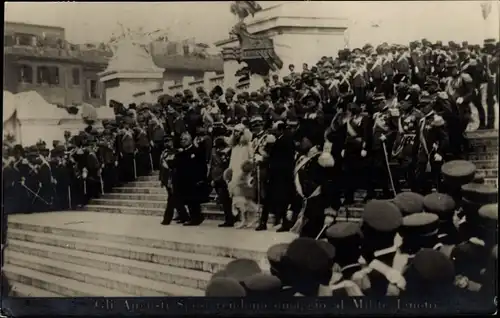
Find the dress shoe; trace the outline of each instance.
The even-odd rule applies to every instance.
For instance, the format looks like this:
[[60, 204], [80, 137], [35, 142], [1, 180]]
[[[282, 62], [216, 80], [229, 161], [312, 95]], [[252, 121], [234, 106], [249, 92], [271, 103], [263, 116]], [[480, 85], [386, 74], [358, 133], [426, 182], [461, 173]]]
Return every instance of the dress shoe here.
[[280, 227], [280, 228], [275, 231], [277, 232], [288, 232], [290, 229], [286, 227]]
[[267, 230], [267, 225], [265, 224], [259, 224], [257, 228], [254, 230], [258, 231], [262, 231]]
[[169, 222], [168, 222], [164, 220], [164, 221], [161, 222], [162, 225], [168, 225], [171, 223]]
[[204, 220], [203, 218], [199, 220], [192, 220], [187, 222], [182, 225], [186, 226], [197, 226], [201, 224]]
[[177, 220], [176, 221], [177, 224], [180, 224], [185, 223], [190, 221], [188, 220], [179, 219]]
[[220, 224], [219, 223], [218, 227], [234, 227], [234, 224], [232, 223], [225, 223], [227, 222]]

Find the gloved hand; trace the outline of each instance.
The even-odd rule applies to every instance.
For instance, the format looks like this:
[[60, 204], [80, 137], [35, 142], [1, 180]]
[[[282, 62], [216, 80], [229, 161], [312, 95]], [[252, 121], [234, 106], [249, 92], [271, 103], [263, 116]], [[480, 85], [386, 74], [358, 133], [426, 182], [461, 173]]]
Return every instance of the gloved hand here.
[[463, 102], [463, 98], [461, 97], [460, 96], [457, 100], [457, 104], [462, 104]]
[[342, 150], [341, 152], [341, 156], [344, 157], [345, 153], [345, 150]]
[[383, 133], [380, 137], [380, 140], [383, 142], [387, 140], [387, 138]]
[[293, 217], [293, 211], [289, 210], [288, 210], [286, 214], [286, 217], [288, 221], [291, 221]]
[[434, 156], [434, 160], [438, 162], [442, 161], [442, 156], [439, 154], [435, 154]]
[[334, 218], [331, 216], [326, 216], [325, 218], [324, 225], [328, 227], [332, 225], [334, 221]]
[[366, 157], [367, 153], [367, 151], [366, 150], [362, 150], [361, 153], [361, 157]]

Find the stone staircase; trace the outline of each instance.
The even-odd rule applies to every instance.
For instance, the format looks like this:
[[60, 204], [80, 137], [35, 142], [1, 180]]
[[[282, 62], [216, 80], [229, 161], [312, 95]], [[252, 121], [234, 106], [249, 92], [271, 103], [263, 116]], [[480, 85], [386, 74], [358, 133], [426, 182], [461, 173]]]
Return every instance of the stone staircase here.
[[[200, 227], [185, 227], [175, 224], [164, 226], [160, 224], [166, 204], [166, 192], [159, 185], [157, 172], [150, 176], [143, 177], [91, 202], [83, 211], [71, 211], [24, 215], [10, 215], [8, 222], [8, 246], [5, 253], [5, 265], [3, 269], [12, 286], [12, 296], [37, 297], [124, 296], [203, 296], [205, 287], [212, 274], [235, 258], [249, 258], [262, 262], [269, 247], [274, 244], [291, 241], [296, 235], [290, 233], [277, 233], [272, 230], [256, 232], [252, 229], [217, 228], [217, 224], [223, 220], [223, 214], [215, 202], [205, 204], [203, 210], [206, 220]], [[473, 137], [471, 141], [473, 152], [470, 157], [476, 164], [479, 171], [485, 174], [487, 183], [498, 185], [498, 132]], [[360, 215], [362, 207], [361, 194], [357, 194], [357, 204], [350, 211], [349, 220], [355, 221]], [[347, 216], [341, 211], [340, 222]]]

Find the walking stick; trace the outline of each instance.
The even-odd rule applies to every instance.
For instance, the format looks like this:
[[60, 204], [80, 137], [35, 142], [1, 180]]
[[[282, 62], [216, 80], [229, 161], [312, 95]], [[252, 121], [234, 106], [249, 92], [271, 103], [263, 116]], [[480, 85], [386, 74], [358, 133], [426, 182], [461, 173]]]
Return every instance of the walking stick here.
[[69, 208], [72, 209], [72, 204], [71, 191], [71, 187], [72, 186], [68, 185], [68, 196]]
[[382, 141], [382, 145], [384, 153], [384, 157], [390, 180], [392, 189], [394, 196], [396, 196], [397, 195], [395, 187], [391, 169], [389, 163], [388, 159], [388, 155], [385, 143], [385, 141]]
[[154, 169], [152, 155], [150, 150], [149, 155], [150, 163], [151, 167], [151, 171], [155, 170]]
[[134, 176], [134, 180], [138, 179], [137, 178], [137, 169], [136, 164], [135, 153], [133, 154], [134, 158], [133, 156], [133, 162]]
[[318, 235], [316, 236], [315, 240], [318, 240], [323, 233], [326, 229], [326, 228], [329, 226], [325, 224]]

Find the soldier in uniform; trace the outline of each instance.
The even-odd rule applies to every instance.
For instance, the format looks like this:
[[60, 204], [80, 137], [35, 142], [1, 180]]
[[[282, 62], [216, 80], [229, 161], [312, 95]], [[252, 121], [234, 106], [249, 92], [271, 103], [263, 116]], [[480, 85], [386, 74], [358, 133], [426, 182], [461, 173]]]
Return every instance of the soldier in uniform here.
[[250, 119], [250, 128], [252, 132], [252, 143], [253, 159], [256, 169], [256, 179], [258, 183], [257, 191], [258, 198], [257, 203], [262, 205], [262, 211], [259, 226], [255, 229], [259, 231], [267, 229], [267, 220], [269, 212], [271, 208], [268, 198], [269, 185], [268, 180], [268, 176], [269, 154], [272, 146], [276, 140], [275, 136], [266, 132], [264, 129], [263, 120], [261, 116], [255, 116]]
[[[101, 175], [103, 183], [103, 189], [104, 193], [108, 193], [112, 191], [113, 187], [117, 186], [118, 168], [118, 159], [114, 150], [111, 144], [108, 140], [104, 140], [99, 143], [98, 156], [99, 160], [101, 163]], [[106, 136], [109, 132], [104, 132]]]
[[136, 153], [136, 164], [137, 176], [144, 176], [150, 174], [153, 168], [153, 160], [151, 154], [151, 144], [146, 131], [141, 127], [135, 127], [134, 130], [135, 141]]
[[[286, 125], [282, 122], [277, 122], [273, 125], [272, 130], [276, 140], [269, 152], [268, 163], [268, 184], [267, 201], [271, 206], [269, 211], [275, 215], [275, 225], [283, 224], [278, 230], [280, 232], [288, 231], [291, 226], [290, 222], [286, 219], [286, 212], [290, 197], [294, 192], [293, 177], [293, 173], [295, 158], [295, 148], [293, 136], [286, 133]], [[261, 224], [267, 223], [266, 216], [266, 210], [262, 211]]]
[[69, 168], [65, 158], [65, 148], [62, 144], [53, 149], [51, 156], [51, 168], [53, 176], [55, 180], [55, 188], [56, 196], [54, 206], [56, 210], [67, 210], [71, 209], [71, 176]]
[[394, 73], [394, 63], [393, 58], [386, 47], [380, 47], [379, 49], [383, 54], [382, 59], [383, 85], [384, 89], [384, 93], [387, 99], [391, 98], [394, 94], [394, 85], [393, 81]]
[[370, 171], [371, 173], [371, 182], [367, 188], [367, 199], [375, 198], [375, 189], [378, 185], [383, 191], [383, 196], [386, 200], [392, 196], [390, 190], [396, 191], [392, 187], [393, 180], [391, 181], [392, 174], [389, 174], [390, 150], [392, 146], [397, 129], [397, 118], [393, 117], [391, 111], [382, 94], [374, 96], [374, 105], [373, 124], [371, 146], [368, 156], [372, 162]]
[[120, 174], [122, 178], [122, 182], [127, 182], [134, 181], [137, 175], [137, 171], [135, 155], [136, 149], [133, 133], [131, 129], [129, 129], [129, 124], [124, 122], [123, 128], [120, 132], [117, 137], [118, 137], [120, 157], [119, 163], [120, 169]]
[[222, 137], [218, 137], [214, 140], [214, 144], [210, 169], [210, 173], [212, 185], [216, 192], [218, 201], [221, 204], [225, 219], [224, 223], [220, 224], [219, 227], [233, 227], [235, 222], [235, 218], [232, 211], [232, 199], [229, 193], [228, 186], [223, 177], [224, 172], [229, 166], [229, 161], [231, 154], [231, 148], [226, 141], [223, 136]]
[[294, 182], [295, 192], [290, 201], [291, 202], [287, 213], [287, 218], [290, 223], [294, 218], [296, 221], [291, 231], [298, 234], [301, 237], [308, 237], [313, 239], [322, 234], [325, 223], [328, 227], [333, 221], [333, 214], [330, 215], [331, 209], [327, 209], [329, 206], [327, 199], [328, 192], [324, 191], [328, 181], [325, 167], [321, 165], [319, 158], [323, 154], [305, 135], [300, 141], [298, 150], [299, 156], [296, 162], [294, 172]]
[[344, 171], [345, 193], [345, 205], [349, 205], [354, 203], [354, 192], [358, 189], [367, 187], [365, 174], [367, 166], [367, 152], [369, 149], [369, 143], [372, 133], [372, 127], [370, 127], [370, 120], [368, 116], [361, 112], [361, 107], [356, 102], [349, 104], [349, 110], [352, 115], [346, 122], [346, 138], [344, 142], [344, 147], [341, 154], [344, 159]]
[[474, 88], [471, 76], [469, 74], [460, 72], [455, 61], [449, 61], [446, 66], [450, 76], [445, 79], [445, 91], [448, 95], [450, 101], [452, 105], [456, 120], [447, 123], [450, 134], [450, 145], [451, 151], [455, 158], [462, 158], [463, 153], [468, 150], [468, 144], [465, 136], [465, 132], [471, 118], [471, 110], [469, 105], [472, 101]]
[[419, 122], [417, 143], [418, 147], [417, 154], [417, 168], [415, 172], [416, 176], [416, 192], [426, 194], [430, 193], [433, 186], [439, 189], [441, 166], [446, 153], [448, 152], [449, 143], [448, 134], [445, 128], [445, 124], [444, 119], [433, 111], [429, 111]]
[[397, 163], [398, 167], [394, 176], [394, 181], [397, 193], [399, 193], [401, 189], [400, 179], [406, 180], [410, 189], [415, 192], [416, 187], [414, 173], [416, 163], [415, 160], [418, 148], [417, 147], [417, 135], [419, 131], [419, 126], [420, 120], [423, 116], [422, 112], [415, 108], [416, 91], [413, 91], [412, 94], [405, 95], [400, 102], [400, 111], [394, 111], [393, 116], [398, 117], [397, 127], [397, 131], [394, 144], [391, 153], [391, 158]]
[[[189, 216], [184, 205], [179, 201], [179, 197], [176, 194], [173, 182], [173, 177], [176, 172], [175, 157], [176, 150], [174, 146], [174, 142], [172, 137], [166, 135], [164, 138], [164, 149], [159, 160], [161, 164], [159, 174], [159, 180], [161, 184], [167, 190], [167, 203], [161, 225], [169, 225], [173, 219], [178, 223], [185, 223], [189, 221]], [[177, 217], [174, 219], [174, 211], [177, 211]]]
[[153, 162], [153, 170], [159, 170], [159, 159], [161, 154], [163, 150], [163, 139], [165, 134], [165, 130], [162, 124], [159, 119], [155, 115], [148, 121], [148, 135], [151, 142], [151, 154]]
[[396, 235], [402, 223], [402, 216], [400, 211], [395, 205], [388, 201], [378, 200], [372, 200], [367, 203], [364, 208], [361, 229], [363, 239], [362, 244], [362, 251], [361, 255], [366, 262], [367, 266], [359, 277], [364, 295], [369, 296], [398, 296], [402, 287], [401, 284], [403, 282], [401, 271], [395, 270], [398, 253], [398, 249], [395, 243]]
[[17, 175], [16, 171], [14, 167], [15, 159], [12, 155], [14, 150], [4, 146], [3, 149], [2, 167], [3, 185], [3, 200], [2, 213], [7, 215], [15, 212], [16, 208], [15, 204], [17, 204], [16, 197], [16, 189]]
[[362, 62], [360, 58], [356, 58], [354, 62], [355, 66], [353, 68], [350, 72], [351, 76], [351, 80], [353, 91], [357, 101], [360, 103], [364, 103], [366, 100], [367, 88], [369, 77], [366, 71], [366, 69]]

